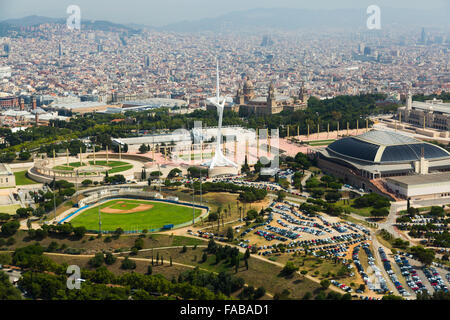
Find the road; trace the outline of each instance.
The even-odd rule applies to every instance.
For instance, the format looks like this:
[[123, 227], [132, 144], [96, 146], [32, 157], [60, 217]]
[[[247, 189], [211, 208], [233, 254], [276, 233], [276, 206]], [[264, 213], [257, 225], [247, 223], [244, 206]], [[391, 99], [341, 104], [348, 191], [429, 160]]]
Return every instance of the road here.
[[[398, 290], [396, 289], [389, 276], [384, 268], [384, 267], [378, 250], [381, 246], [385, 252], [386, 252], [387, 257], [390, 251], [379, 243], [375, 235], [375, 232], [371, 231], [372, 248], [375, 259], [376, 264], [381, 271], [382, 275], [385, 280], [390, 291], [395, 292], [393, 293], [399, 294]], [[392, 266], [392, 262], [391, 260], [391, 264]]]

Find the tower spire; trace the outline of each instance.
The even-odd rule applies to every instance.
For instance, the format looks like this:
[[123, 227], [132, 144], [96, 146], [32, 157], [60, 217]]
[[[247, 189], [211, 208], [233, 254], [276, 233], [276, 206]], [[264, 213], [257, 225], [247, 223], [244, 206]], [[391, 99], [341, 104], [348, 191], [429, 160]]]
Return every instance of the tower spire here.
[[208, 98], [208, 101], [217, 107], [218, 115], [219, 117], [215, 152], [212, 160], [208, 162], [211, 170], [216, 166], [228, 166], [239, 167], [235, 163], [225, 157], [220, 147], [222, 140], [221, 125], [222, 127], [223, 112], [226, 101], [226, 97], [223, 97], [223, 101], [220, 101], [219, 83], [219, 72], [218, 59], [216, 59], [216, 86], [217, 84], [216, 93], [216, 98]]
[[219, 89], [219, 68], [218, 59], [216, 56], [216, 94], [218, 104], [219, 102], [219, 94], [220, 96]]

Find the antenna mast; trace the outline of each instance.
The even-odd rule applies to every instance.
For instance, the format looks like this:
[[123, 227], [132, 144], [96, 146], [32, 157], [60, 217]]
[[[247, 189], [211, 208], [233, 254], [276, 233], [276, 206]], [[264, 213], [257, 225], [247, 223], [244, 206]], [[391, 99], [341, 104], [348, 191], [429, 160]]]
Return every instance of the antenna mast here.
[[218, 59], [216, 56], [216, 93], [217, 101], [218, 105], [220, 103], [219, 100], [219, 68]]

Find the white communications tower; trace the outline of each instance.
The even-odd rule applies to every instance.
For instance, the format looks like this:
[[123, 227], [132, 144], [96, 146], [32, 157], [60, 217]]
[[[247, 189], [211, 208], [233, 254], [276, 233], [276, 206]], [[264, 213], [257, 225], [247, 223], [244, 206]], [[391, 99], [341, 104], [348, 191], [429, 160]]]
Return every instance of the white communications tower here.
[[231, 166], [237, 168], [238, 168], [238, 165], [225, 157], [221, 149], [222, 135], [221, 130], [223, 115], [224, 106], [226, 101], [227, 101], [227, 97], [220, 97], [219, 90], [219, 69], [218, 62], [217, 60], [216, 71], [216, 97], [206, 99], [211, 103], [217, 107], [218, 114], [219, 116], [217, 137], [215, 154], [212, 160], [206, 164], [212, 169], [215, 167], [227, 167]]

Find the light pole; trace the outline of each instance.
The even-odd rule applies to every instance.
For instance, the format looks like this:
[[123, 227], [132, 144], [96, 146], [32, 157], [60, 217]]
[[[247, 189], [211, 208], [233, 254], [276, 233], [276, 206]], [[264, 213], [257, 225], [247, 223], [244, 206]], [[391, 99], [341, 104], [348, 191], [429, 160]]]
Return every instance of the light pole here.
[[202, 178], [201, 174], [202, 172], [201, 170], [203, 169], [200, 169], [200, 205], [202, 205]]
[[99, 234], [101, 234], [101, 214], [100, 205], [98, 208], [99, 222]]
[[193, 225], [194, 227], [195, 219], [195, 207], [194, 203], [195, 199], [195, 194], [194, 181], [192, 178], [193, 197], [193, 202], [192, 200], [193, 210]]
[[159, 186], [159, 192], [161, 195], [161, 179], [160, 172], [161, 174], [159, 162], [158, 164], [158, 172]]
[[54, 217], [56, 223], [56, 205], [55, 192], [56, 184], [55, 173], [54, 175], [54, 179], [53, 181], [55, 182], [53, 188], [53, 194], [54, 210]]

